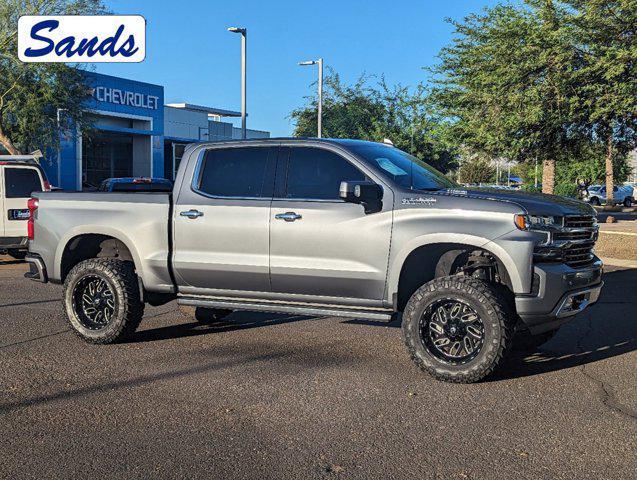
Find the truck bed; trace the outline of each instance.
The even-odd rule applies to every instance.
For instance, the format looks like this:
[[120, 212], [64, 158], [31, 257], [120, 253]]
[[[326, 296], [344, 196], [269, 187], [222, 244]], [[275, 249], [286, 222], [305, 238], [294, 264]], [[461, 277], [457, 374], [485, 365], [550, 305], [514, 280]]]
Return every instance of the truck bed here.
[[40, 255], [45, 264], [50, 280], [59, 281], [64, 267], [63, 256], [68, 254], [75, 238], [84, 235], [98, 235], [117, 238], [124, 242], [133, 256], [140, 276], [145, 284], [152, 285], [154, 290], [162, 292], [172, 292], [174, 288], [169, 272], [169, 242], [171, 201], [169, 193], [112, 193], [90, 192], [86, 193], [64, 192], [46, 192], [33, 195], [40, 200], [35, 216], [35, 238], [30, 243], [30, 251]]

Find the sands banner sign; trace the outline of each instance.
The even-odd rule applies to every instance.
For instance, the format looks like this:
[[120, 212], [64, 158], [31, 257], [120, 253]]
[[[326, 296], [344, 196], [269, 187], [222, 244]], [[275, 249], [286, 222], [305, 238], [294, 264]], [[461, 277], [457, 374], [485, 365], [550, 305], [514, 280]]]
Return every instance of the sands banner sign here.
[[100, 15], [98, 16], [21, 16], [18, 22], [18, 57], [23, 62], [56, 62], [71, 63], [140, 62], [144, 60], [146, 52], [146, 23], [144, 17], [137, 15]]

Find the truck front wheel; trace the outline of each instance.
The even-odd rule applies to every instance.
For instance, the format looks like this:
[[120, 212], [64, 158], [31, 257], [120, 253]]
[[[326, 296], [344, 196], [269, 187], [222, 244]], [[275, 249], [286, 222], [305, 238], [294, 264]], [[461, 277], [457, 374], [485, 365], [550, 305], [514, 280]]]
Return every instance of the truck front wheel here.
[[64, 307], [69, 324], [79, 337], [90, 343], [101, 344], [113, 343], [134, 332], [140, 324], [143, 315], [144, 305], [140, 298], [137, 277], [132, 263], [109, 258], [95, 258], [80, 262], [69, 272], [64, 284]]
[[403, 315], [402, 329], [405, 342], [413, 361], [423, 370], [439, 380], [458, 383], [471, 383], [479, 381], [494, 371], [511, 348], [515, 317], [509, 311], [506, 300], [498, 290], [486, 282], [465, 276], [449, 276], [436, 279], [424, 285], [414, 293], [408, 302]]

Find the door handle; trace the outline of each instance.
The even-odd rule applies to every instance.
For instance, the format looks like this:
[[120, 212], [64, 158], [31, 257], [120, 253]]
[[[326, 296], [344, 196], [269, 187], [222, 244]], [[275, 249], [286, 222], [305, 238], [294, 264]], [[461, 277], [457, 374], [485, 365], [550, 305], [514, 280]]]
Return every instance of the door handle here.
[[184, 211], [180, 212], [180, 216], [189, 218], [190, 219], [195, 219], [204, 215], [204, 213], [197, 210], [191, 209], [192, 210]]
[[298, 214], [294, 212], [288, 212], [284, 213], [280, 213], [275, 215], [275, 218], [284, 220], [287, 222], [292, 222], [296, 220], [302, 219], [302, 215]]

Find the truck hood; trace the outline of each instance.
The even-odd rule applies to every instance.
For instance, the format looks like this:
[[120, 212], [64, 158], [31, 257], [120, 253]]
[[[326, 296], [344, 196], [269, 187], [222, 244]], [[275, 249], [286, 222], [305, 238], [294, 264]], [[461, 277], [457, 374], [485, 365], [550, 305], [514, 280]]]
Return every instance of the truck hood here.
[[[462, 190], [462, 195], [471, 198], [476, 198], [513, 203], [518, 205], [526, 210], [528, 214], [537, 215], [555, 216], [578, 215], [597, 215], [592, 206], [581, 201], [561, 196], [538, 193], [534, 193], [506, 190], [487, 188], [480, 189], [466, 190], [466, 196]], [[451, 195], [457, 192], [450, 191]]]

